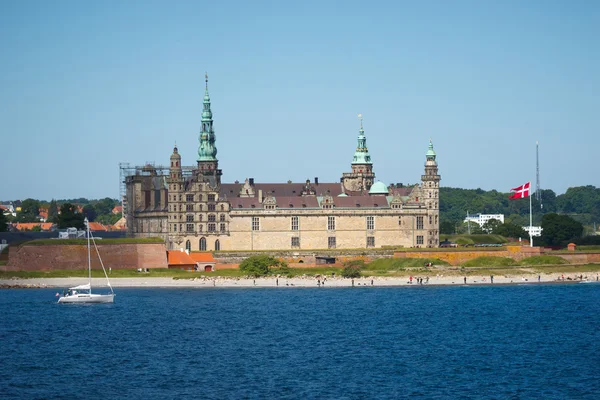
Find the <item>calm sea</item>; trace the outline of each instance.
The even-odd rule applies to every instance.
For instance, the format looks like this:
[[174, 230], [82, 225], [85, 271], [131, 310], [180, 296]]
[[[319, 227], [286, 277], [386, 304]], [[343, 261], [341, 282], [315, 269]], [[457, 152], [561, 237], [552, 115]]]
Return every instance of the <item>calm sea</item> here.
[[366, 288], [204, 289], [118, 289], [115, 305], [57, 305], [54, 296], [56, 290], [0, 290], [0, 397], [34, 399], [196, 398], [200, 399], [279, 398], [357, 399], [374, 398], [468, 399], [473, 398], [510, 399], [600, 399], [600, 285], [594, 283], [559, 285]]

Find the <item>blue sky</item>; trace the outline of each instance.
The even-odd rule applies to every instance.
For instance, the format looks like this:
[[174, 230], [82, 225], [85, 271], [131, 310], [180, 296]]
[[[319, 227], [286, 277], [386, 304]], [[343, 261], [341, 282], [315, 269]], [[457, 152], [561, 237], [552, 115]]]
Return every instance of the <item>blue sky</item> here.
[[357, 114], [361, 112], [377, 179], [387, 182], [417, 183], [420, 178], [429, 137], [433, 139], [444, 186], [506, 191], [529, 180], [535, 185], [535, 141], [540, 141], [541, 186], [562, 193], [569, 187], [591, 184], [600, 187], [598, 156], [600, 136], [600, 1], [391, 1], [387, 2], [319, 1], [145, 1], [54, 1], [0, 1], [0, 129], [2, 140], [0, 199], [102, 197], [119, 197], [119, 162], [167, 164], [176, 141], [185, 165], [196, 164], [205, 71], [208, 71], [219, 159], [226, 183], [251, 177], [261, 182], [303, 181], [318, 176], [321, 181], [338, 181], [343, 172], [349, 172], [359, 126]]

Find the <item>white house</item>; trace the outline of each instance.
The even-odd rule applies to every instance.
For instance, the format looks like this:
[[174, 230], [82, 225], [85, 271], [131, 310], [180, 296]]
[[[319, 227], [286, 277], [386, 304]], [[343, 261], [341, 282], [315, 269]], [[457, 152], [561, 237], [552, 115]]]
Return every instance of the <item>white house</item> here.
[[529, 234], [531, 230], [531, 236], [537, 237], [541, 236], [543, 230], [541, 226], [523, 226], [523, 229]]
[[484, 227], [482, 226], [487, 222], [492, 219], [496, 219], [502, 223], [504, 223], [504, 214], [474, 214], [476, 215], [467, 216], [467, 218], [465, 218], [464, 222], [468, 222], [468, 221], [477, 223], [480, 227]]

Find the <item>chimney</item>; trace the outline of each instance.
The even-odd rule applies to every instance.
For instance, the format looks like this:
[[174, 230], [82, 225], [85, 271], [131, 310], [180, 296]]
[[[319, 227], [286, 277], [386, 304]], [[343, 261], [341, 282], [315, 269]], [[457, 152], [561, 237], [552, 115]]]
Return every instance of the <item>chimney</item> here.
[[263, 202], [263, 193], [262, 189], [259, 189], [258, 192], [258, 202], [261, 203]]
[[318, 177], [315, 177], [314, 179], [315, 185], [318, 185], [319, 184]]
[[249, 183], [252, 187], [254, 184], [254, 178], [249, 178]]

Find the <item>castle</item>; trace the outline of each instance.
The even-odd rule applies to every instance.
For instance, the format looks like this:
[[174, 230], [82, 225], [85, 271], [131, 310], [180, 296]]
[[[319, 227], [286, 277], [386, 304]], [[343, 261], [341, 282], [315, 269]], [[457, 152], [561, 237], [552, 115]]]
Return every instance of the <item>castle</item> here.
[[413, 186], [389, 185], [376, 181], [361, 118], [357, 147], [351, 165], [351, 172], [343, 173], [339, 183], [321, 183], [317, 178], [301, 183], [259, 183], [249, 177], [243, 182], [221, 183], [222, 172], [218, 164], [216, 142], [207, 78], [196, 167], [183, 167], [177, 147], [172, 152], [168, 173], [149, 166], [126, 178], [127, 220], [128, 235], [136, 237], [163, 237], [169, 249], [185, 248], [191, 251], [246, 250], [273, 250], [344, 249], [394, 247], [439, 247], [439, 176], [435, 152], [430, 141], [421, 183]]

